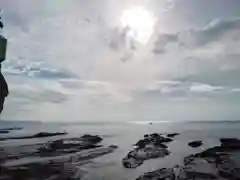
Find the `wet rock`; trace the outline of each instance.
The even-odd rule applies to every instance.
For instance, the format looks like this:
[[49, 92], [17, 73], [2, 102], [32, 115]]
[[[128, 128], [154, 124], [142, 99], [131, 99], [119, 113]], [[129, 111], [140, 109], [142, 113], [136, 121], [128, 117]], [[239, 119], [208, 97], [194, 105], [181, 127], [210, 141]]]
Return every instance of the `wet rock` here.
[[193, 142], [189, 142], [188, 145], [191, 147], [195, 148], [201, 146], [203, 144], [202, 141], [191, 141]]
[[139, 140], [136, 144], [136, 146], [140, 147], [138, 148], [143, 148], [150, 142], [148, 140], [142, 139], [144, 140]]
[[221, 138], [220, 140], [222, 148], [223, 147], [225, 147], [233, 149], [239, 149], [240, 151], [240, 140], [235, 138]]
[[220, 146], [215, 146], [217, 147], [210, 148], [200, 153], [195, 154], [195, 157], [208, 158], [215, 158], [221, 154], [223, 153], [224, 154], [223, 148]]
[[240, 179], [240, 169], [239, 163], [235, 162], [239, 160], [238, 159], [231, 157], [234, 155], [232, 154], [225, 155], [219, 154], [218, 156], [214, 157], [200, 157], [195, 155], [191, 155], [185, 158], [184, 161], [184, 165], [180, 170], [180, 172], [177, 178], [179, 180], [186, 180], [199, 179], [206, 180], [204, 179], [229, 180], [236, 180]]
[[[98, 136], [90, 135], [85, 135], [79, 138], [71, 138], [61, 139], [53, 141], [48, 142], [43, 146], [38, 149], [40, 151], [36, 152], [42, 156], [49, 156], [53, 155], [60, 154], [72, 153], [77, 152], [81, 150], [91, 149], [100, 147], [102, 146], [97, 144], [102, 141], [102, 138]], [[117, 148], [114, 146], [112, 146], [112, 148]]]
[[97, 135], [92, 135], [86, 134], [82, 136], [82, 138], [90, 142], [94, 143], [98, 143], [102, 141], [102, 138], [101, 137]]
[[161, 148], [168, 148], [167, 145], [160, 143], [162, 142], [156, 141], [152, 144], [154, 144], [154, 146]]
[[145, 173], [136, 179], [137, 180], [175, 180], [175, 175], [173, 169], [169, 169], [164, 168], [157, 170], [151, 172]]
[[24, 128], [17, 127], [13, 127], [11, 128], [4, 128], [0, 129], [0, 131], [9, 131], [18, 130], [22, 130]]
[[186, 164], [185, 165], [181, 170], [178, 176], [178, 178], [179, 180], [190, 179], [216, 179], [218, 175], [218, 171], [216, 168], [215, 164], [210, 163], [205, 159], [198, 158], [194, 158]]
[[184, 161], [182, 165], [178, 165], [171, 169], [162, 169], [146, 173], [138, 178], [137, 180], [164, 180], [166, 179], [185, 180], [240, 180], [240, 165], [239, 161], [240, 153], [240, 149], [238, 149], [239, 141], [238, 139], [230, 138], [220, 139], [221, 143], [221, 146], [216, 146], [208, 149], [199, 153], [190, 155], [184, 158]]
[[176, 136], [180, 135], [180, 133], [170, 133], [166, 135], [168, 136], [166, 137], [172, 138]]
[[123, 158], [122, 163], [124, 167], [129, 168], [135, 168], [139, 166], [146, 160], [155, 158], [164, 157], [170, 154], [168, 148], [164, 143], [172, 141], [172, 139], [168, 138], [156, 133], [152, 133], [154, 134], [144, 135], [144, 139], [139, 140], [136, 144], [135, 143], [136, 148], [129, 152], [126, 157]]
[[220, 139], [221, 143], [221, 146], [216, 146], [194, 155], [187, 156], [184, 160], [184, 166], [181, 168], [180, 173], [177, 179], [181, 180], [198, 179], [210, 179], [227, 180], [225, 179], [232, 180], [236, 180], [240, 179], [240, 165], [239, 161], [240, 153], [240, 149], [238, 149], [239, 141], [238, 139], [229, 138]]
[[32, 136], [34, 138], [50, 137], [53, 136], [65, 135], [68, 133], [65, 132], [61, 133], [63, 132], [51, 133], [45, 132], [41, 132], [39, 133], [38, 133]]
[[115, 149], [119, 148], [118, 147], [117, 145], [111, 145], [108, 147]]
[[124, 167], [129, 168], [135, 168], [139, 166], [146, 160], [155, 158], [164, 157], [170, 154], [169, 150], [164, 148], [151, 146], [147, 146], [147, 147], [140, 149], [134, 149], [134, 150], [129, 152], [125, 158], [123, 158], [122, 163]]
[[233, 161], [231, 156], [229, 157], [227, 156], [223, 157], [225, 156], [221, 157], [221, 161], [219, 162], [217, 166], [218, 166], [219, 175], [224, 178], [234, 180], [239, 180], [240, 178], [240, 172], [239, 165], [238, 165]]
[[141, 165], [142, 163], [143, 165], [143, 160], [141, 159], [136, 159], [138, 158], [128, 156], [128, 157], [123, 158], [122, 163], [125, 168], [135, 168]]
[[6, 177], [7, 179], [5, 180], [74, 180], [79, 179], [83, 176], [79, 169], [68, 163], [64, 164], [55, 162], [46, 162], [44, 163], [32, 163], [27, 165], [12, 167], [6, 167], [2, 168], [1, 177]]
[[147, 144], [157, 142], [158, 144], [163, 143], [167, 143], [173, 141], [171, 138], [165, 137], [163, 135], [155, 133], [151, 134], [146, 134], [144, 135], [144, 139], [139, 140], [136, 144], [136, 146], [144, 146], [145, 143], [145, 145]]
[[9, 140], [25, 139], [40, 138], [49, 137], [62, 135], [66, 135], [68, 133], [64, 132], [51, 133], [45, 132], [41, 132], [36, 134], [35, 134], [31, 136], [14, 137], [8, 137], [0, 138], [0, 141]]
[[6, 130], [0, 130], [0, 134], [6, 134], [10, 132]]
[[[10, 147], [3, 150], [4, 154], [5, 152], [7, 158], [10, 153], [14, 158], [9, 161], [1, 161], [0, 157], [0, 179], [9, 180], [73, 180], [77, 180], [81, 179], [83, 175], [83, 171], [80, 169], [81, 165], [91, 162], [92, 159], [114, 152], [117, 147], [116, 145], [111, 145], [107, 147], [100, 147], [103, 145], [98, 145], [96, 139], [92, 140], [92, 139], [88, 137], [98, 137], [89, 135], [81, 137], [73, 138], [67, 138], [54, 141], [50, 141], [45, 144], [39, 144], [23, 146], [15, 147]], [[39, 157], [39, 156], [44, 158], [33, 158], [33, 160], [18, 160], [17, 157], [22, 158]], [[21, 148], [27, 151], [20, 151]], [[36, 146], [36, 151], [33, 150]], [[24, 154], [24, 157], [20, 156]]]

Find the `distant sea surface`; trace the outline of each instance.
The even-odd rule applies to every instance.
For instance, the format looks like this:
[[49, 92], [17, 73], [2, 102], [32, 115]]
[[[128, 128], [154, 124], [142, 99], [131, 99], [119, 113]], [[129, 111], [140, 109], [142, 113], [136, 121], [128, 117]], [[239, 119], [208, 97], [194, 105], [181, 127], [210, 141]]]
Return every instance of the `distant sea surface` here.
[[[111, 145], [118, 145], [119, 147], [114, 153], [99, 157], [87, 164], [83, 165], [82, 169], [87, 172], [83, 179], [90, 180], [101, 180], [99, 179], [109, 180], [116, 179], [114, 180], [136, 179], [142, 173], [165, 167], [172, 167], [177, 164], [181, 164], [184, 157], [192, 153], [196, 153], [219, 144], [219, 138], [224, 137], [233, 137], [240, 138], [240, 121], [218, 121], [181, 122], [153, 121], [151, 126], [147, 120], [146, 122], [140, 121], [136, 121], [117, 123], [98, 122], [96, 123], [92, 122], [84, 123], [51, 123], [29, 122], [0, 121], [0, 129], [10, 127], [22, 127], [22, 130], [13, 131], [6, 136], [17, 136], [31, 135], [40, 132], [60, 132], [65, 131], [69, 133], [67, 136], [74, 137], [86, 134], [101, 135], [104, 139], [102, 144]], [[122, 158], [132, 149], [134, 144], [147, 133], [174, 133], [176, 132], [180, 133], [180, 135], [175, 137], [175, 140], [168, 145], [171, 152], [172, 153], [164, 158], [159, 158], [145, 161], [143, 165], [135, 169], [125, 169], [121, 163]], [[24, 145], [46, 142], [52, 138], [40, 138], [38, 139], [14, 140], [4, 141], [0, 142], [0, 147], [4, 147]], [[188, 146], [188, 142], [193, 141], [194, 140], [203, 140], [204, 145], [199, 148], [193, 149]], [[7, 135], [0, 134], [0, 138]]]

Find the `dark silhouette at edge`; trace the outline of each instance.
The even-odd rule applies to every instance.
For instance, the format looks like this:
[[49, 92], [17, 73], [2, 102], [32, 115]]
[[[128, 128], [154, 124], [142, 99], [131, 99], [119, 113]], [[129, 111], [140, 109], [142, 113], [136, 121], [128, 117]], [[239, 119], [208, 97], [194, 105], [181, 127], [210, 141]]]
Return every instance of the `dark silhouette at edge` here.
[[[7, 96], [9, 92], [8, 91], [8, 87], [7, 82], [6, 82], [4, 77], [1, 71], [2, 64], [1, 63], [6, 59], [0, 59], [0, 114], [2, 113], [3, 109], [3, 107], [5, 99]], [[0, 19], [0, 29], [2, 29], [3, 28], [3, 24], [1, 20], [1, 16]]]

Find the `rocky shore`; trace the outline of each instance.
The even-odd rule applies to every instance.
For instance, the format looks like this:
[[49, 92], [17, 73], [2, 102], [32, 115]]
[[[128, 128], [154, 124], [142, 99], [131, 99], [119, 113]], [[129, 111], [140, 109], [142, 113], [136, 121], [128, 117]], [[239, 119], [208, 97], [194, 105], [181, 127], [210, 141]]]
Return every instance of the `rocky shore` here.
[[170, 154], [170, 152], [167, 145], [166, 144], [174, 140], [168, 137], [173, 137], [179, 134], [175, 133], [176, 134], [169, 134], [165, 136], [160, 134], [154, 133], [152, 134], [148, 134], [144, 135], [144, 138], [140, 140], [135, 144], [135, 148], [126, 155], [127, 156], [123, 158], [122, 163], [125, 168], [135, 168], [139, 166], [146, 160], [152, 159], [155, 158], [164, 157]]
[[[95, 135], [90, 135], [86, 134], [81, 137], [62, 138], [57, 140], [49, 141], [45, 143], [41, 143], [30, 145], [19, 146], [17, 150], [13, 147], [14, 148], [0, 148], [0, 179], [3, 180], [69, 180], [81, 179], [83, 172], [78, 166], [87, 162], [92, 159], [111, 153], [118, 147], [114, 145], [106, 146], [101, 145], [102, 137]], [[38, 133], [37, 135], [14, 138], [17, 140], [24, 139], [38, 138], [61, 135], [67, 134], [57, 133]], [[16, 161], [22, 159], [26, 159], [29, 158], [35, 158], [35, 161]], [[6, 139], [4, 140], [9, 140], [10, 138]]]
[[136, 180], [160, 180], [158, 179], [165, 180], [211, 180], [209, 179], [218, 180], [240, 180], [240, 165], [239, 161], [240, 151], [240, 140], [233, 138], [220, 138], [221, 145], [210, 148], [196, 154], [192, 154], [184, 158], [183, 165], [177, 165], [172, 168], [162, 168], [151, 172], [145, 173]]
[[[79, 137], [69, 137], [65, 134], [55, 133], [37, 133], [37, 135], [26, 137], [19, 137], [15, 140], [38, 138], [56, 136], [58, 139], [35, 144], [19, 146], [17, 149], [13, 147], [0, 147], [0, 180], [78, 180], [82, 179], [86, 172], [82, 168], [83, 165], [87, 164], [92, 160], [101, 156], [114, 152], [118, 147], [114, 145], [102, 145], [103, 137], [96, 135], [92, 135], [86, 134]], [[240, 140], [233, 138], [221, 138], [219, 141], [220, 145], [205, 149], [197, 153], [187, 155], [180, 164], [177, 164], [171, 168], [167, 167], [158, 169], [148, 172], [144, 172], [133, 179], [140, 180], [227, 180], [240, 180], [240, 164], [239, 160], [240, 154]], [[164, 134], [153, 133], [147, 134], [133, 145], [133, 149], [122, 159], [122, 164], [125, 169], [137, 168], [150, 159], [154, 159], [159, 160], [171, 154], [170, 143], [177, 140], [178, 133]], [[191, 144], [191, 147], [198, 147], [204, 144], [202, 141], [192, 141], [185, 145]], [[2, 129], [11, 131], [16, 129]], [[29, 158], [35, 159], [29, 162]]]
[[[6, 137], [0, 138], [0, 141], [10, 140], [25, 139], [40, 138], [49, 137], [56, 136], [65, 135], [68, 133], [64, 132], [49, 133], [47, 132], [42, 132], [32, 135], [28, 136], [12, 137]], [[2, 132], [6, 132], [6, 133], [10, 131], [4, 130], [6, 131], [2, 130], [4, 131], [0, 131], [0, 133]]]

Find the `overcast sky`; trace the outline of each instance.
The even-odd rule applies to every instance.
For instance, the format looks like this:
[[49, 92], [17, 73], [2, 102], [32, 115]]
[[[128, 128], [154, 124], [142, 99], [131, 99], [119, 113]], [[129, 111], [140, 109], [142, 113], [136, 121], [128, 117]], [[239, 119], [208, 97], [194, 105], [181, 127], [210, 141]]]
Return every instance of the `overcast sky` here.
[[240, 25], [240, 0], [234, 0], [16, 0], [0, 0], [0, 6], [3, 10], [2, 15], [5, 26], [3, 33], [9, 40], [7, 58], [3, 66], [3, 72], [9, 84], [10, 94], [7, 99], [2, 119], [21, 120], [65, 121], [91, 121], [166, 120], [176, 121], [185, 120], [235, 120], [240, 119]]

